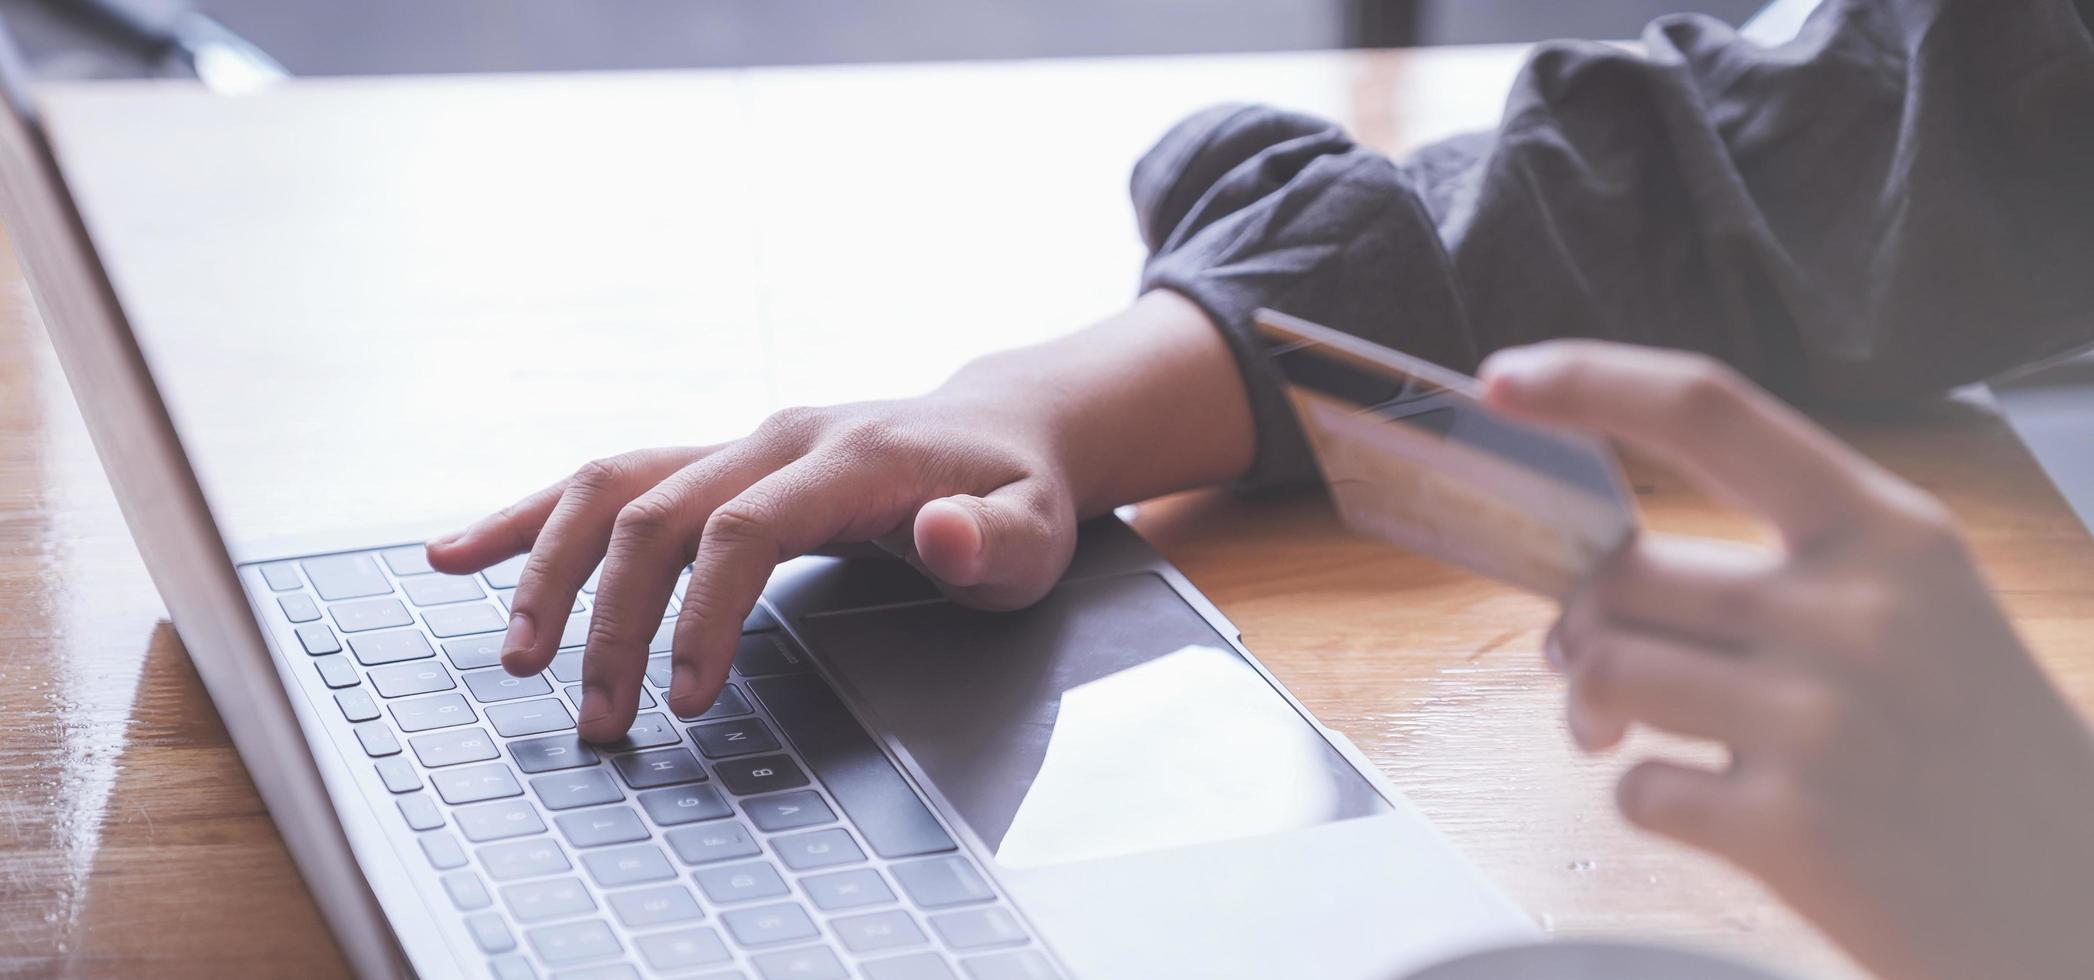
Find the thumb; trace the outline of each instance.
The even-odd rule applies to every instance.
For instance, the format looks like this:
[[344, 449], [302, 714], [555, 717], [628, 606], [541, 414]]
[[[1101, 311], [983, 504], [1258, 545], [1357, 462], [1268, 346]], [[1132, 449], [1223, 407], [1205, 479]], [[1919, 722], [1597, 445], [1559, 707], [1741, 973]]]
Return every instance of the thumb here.
[[985, 609], [1013, 609], [1034, 603], [1052, 587], [1068, 564], [1075, 545], [1075, 514], [1060, 493], [1041, 480], [1027, 479], [1005, 486], [984, 497], [955, 495], [932, 500], [921, 507], [914, 520], [914, 546], [920, 564], [956, 599]]

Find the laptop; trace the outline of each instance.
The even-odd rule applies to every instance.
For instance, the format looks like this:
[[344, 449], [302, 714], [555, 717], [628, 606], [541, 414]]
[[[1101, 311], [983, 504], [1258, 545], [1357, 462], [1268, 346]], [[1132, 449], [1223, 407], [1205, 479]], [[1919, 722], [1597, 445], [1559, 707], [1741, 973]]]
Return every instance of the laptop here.
[[565, 650], [545, 675], [513, 679], [494, 664], [514, 562], [468, 577], [432, 573], [415, 541], [311, 517], [311, 547], [284, 548], [226, 540], [33, 112], [18, 99], [0, 120], [0, 208], [125, 517], [192, 659], [344, 954], [360, 976], [872, 978], [1388, 978], [1478, 948], [1531, 939], [1535, 926], [1475, 873], [1343, 737], [1320, 726], [1254, 659], [1223, 615], [1129, 529], [1111, 518], [1086, 525], [1066, 580], [1031, 610], [995, 615], [954, 607], [902, 563], [801, 558], [780, 567], [748, 621], [727, 689], [703, 716], [678, 719], [666, 709], [664, 660], [654, 661], [638, 721], [619, 744], [590, 746], [574, 737], [579, 649]]

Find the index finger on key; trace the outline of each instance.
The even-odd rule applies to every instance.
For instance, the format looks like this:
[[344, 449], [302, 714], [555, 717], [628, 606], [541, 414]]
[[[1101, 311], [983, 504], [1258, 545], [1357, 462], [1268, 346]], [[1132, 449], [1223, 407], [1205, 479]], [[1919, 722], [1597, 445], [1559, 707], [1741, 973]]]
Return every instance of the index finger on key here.
[[653, 637], [662, 627], [672, 588], [696, 549], [699, 532], [712, 509], [777, 468], [794, 451], [792, 447], [747, 441], [731, 445], [684, 467], [626, 505], [617, 513], [604, 559], [584, 654], [580, 728], [584, 737], [599, 741], [618, 737], [634, 718]]
[[1878, 468], [1797, 412], [1712, 359], [1693, 354], [1595, 341], [1553, 341], [1495, 353], [1480, 369], [1487, 404], [1517, 417], [1590, 431], [1621, 440], [1675, 468], [1707, 492], [1748, 509], [1772, 523], [1792, 547], [1802, 548], [1843, 527], [1866, 508], [1871, 485], [1883, 477]]

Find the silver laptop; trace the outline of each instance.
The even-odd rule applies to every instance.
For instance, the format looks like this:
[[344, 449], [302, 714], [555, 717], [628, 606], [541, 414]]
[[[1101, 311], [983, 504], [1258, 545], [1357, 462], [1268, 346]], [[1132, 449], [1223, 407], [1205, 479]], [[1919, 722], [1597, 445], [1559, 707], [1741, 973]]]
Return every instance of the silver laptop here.
[[1530, 938], [1534, 926], [1474, 873], [1342, 737], [1319, 726], [1252, 658], [1222, 615], [1128, 529], [1111, 519], [1086, 526], [1068, 578], [1033, 610], [996, 616], [953, 607], [901, 563], [800, 559], [780, 568], [748, 622], [728, 687], [703, 716], [679, 719], [666, 710], [664, 661], [651, 669], [639, 719], [621, 743], [591, 746], [574, 737], [579, 649], [564, 651], [545, 675], [513, 679], [494, 664], [514, 563], [462, 578], [431, 573], [417, 545], [311, 517], [317, 548], [271, 553], [223, 538], [115, 294], [34, 121], [15, 105], [0, 122], [0, 206], [124, 514], [198, 670], [344, 952], [362, 976], [875, 978], [1388, 978], [1475, 948]]

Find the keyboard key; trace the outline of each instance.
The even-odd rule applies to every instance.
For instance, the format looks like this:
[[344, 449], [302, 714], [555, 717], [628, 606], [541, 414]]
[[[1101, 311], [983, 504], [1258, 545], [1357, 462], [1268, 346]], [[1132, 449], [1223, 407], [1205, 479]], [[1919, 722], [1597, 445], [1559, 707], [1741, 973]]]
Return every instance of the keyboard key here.
[[422, 607], [484, 599], [487, 595], [472, 576], [456, 576], [437, 574], [425, 574], [401, 578], [400, 585], [409, 602], [418, 607]]
[[403, 604], [392, 598], [377, 598], [335, 604], [328, 607], [329, 614], [342, 632], [353, 633], [408, 626], [414, 622]]
[[[639, 697], [637, 708], [643, 710], [658, 707], [658, 702], [644, 685], [639, 690]], [[582, 702], [584, 689], [580, 684], [573, 684], [563, 688], [569, 699], [578, 709]]]
[[353, 723], [369, 721], [379, 717], [380, 712], [375, 702], [365, 690], [359, 688], [335, 692], [335, 700], [347, 720]]
[[900, 910], [892, 910], [832, 920], [830, 924], [832, 930], [846, 949], [854, 953], [866, 953], [925, 943], [927, 938], [908, 913]]
[[280, 596], [278, 602], [281, 611], [291, 623], [308, 623], [320, 619], [321, 613], [319, 608], [312, 598], [302, 592]]
[[[639, 973], [629, 964], [621, 962], [560, 971], [552, 976], [551, 980], [641, 980]], [[700, 978], [700, 980], [735, 980], [731, 977], [723, 978], [716, 975], [710, 978]]]
[[322, 599], [329, 602], [388, 594], [393, 591], [391, 584], [369, 555], [352, 554], [306, 559], [300, 565]]
[[990, 900], [995, 896], [986, 882], [965, 858], [949, 856], [895, 865], [889, 868], [904, 890], [917, 905], [927, 909], [936, 909]]
[[805, 871], [865, 861], [865, 856], [846, 830], [838, 828], [829, 829], [773, 838], [770, 843], [779, 858], [790, 870]]
[[590, 629], [590, 617], [583, 615], [570, 615], [564, 626], [558, 648], [578, 648], [585, 645]]
[[358, 661], [368, 667], [430, 657], [435, 655], [427, 640], [419, 631], [403, 630], [395, 632], [380, 633], [350, 638], [350, 646]]
[[733, 810], [716, 789], [707, 785], [690, 785], [638, 793], [637, 799], [657, 826], [667, 827], [730, 816]]
[[484, 604], [441, 606], [423, 610], [423, 619], [430, 632], [440, 639], [464, 635], [502, 631], [506, 626], [506, 619], [493, 605]]
[[737, 795], [747, 795], [795, 788], [807, 785], [808, 779], [791, 758], [782, 754], [724, 761], [715, 765], [715, 770], [724, 786]]
[[702, 868], [692, 874], [706, 898], [716, 903], [724, 904], [778, 897], [788, 893], [787, 886], [774, 867], [764, 862], [750, 862], [741, 864]]
[[823, 947], [808, 947], [800, 949], [786, 950], [761, 954], [752, 958], [752, 962], [762, 980], [847, 980], [849, 975], [833, 952]]
[[667, 691], [671, 684], [673, 668], [671, 658], [664, 656], [656, 656], [649, 659], [646, 674], [647, 681], [658, 689]]
[[777, 904], [724, 912], [720, 918], [731, 936], [743, 946], [762, 946], [804, 940], [817, 936], [818, 932], [813, 922], [800, 906], [790, 903]]
[[881, 960], [864, 962], [860, 964], [867, 980], [958, 980], [957, 976], [947, 964], [943, 957], [935, 953], [925, 952]]
[[431, 774], [430, 781], [443, 801], [454, 806], [522, 795], [522, 788], [506, 765], [496, 763], [457, 769], [440, 770]]
[[371, 683], [380, 695], [387, 698], [403, 697], [453, 689], [457, 686], [446, 669], [432, 661], [428, 663], [402, 663], [379, 667], [368, 672]]
[[704, 769], [687, 749], [677, 748], [651, 751], [613, 757], [613, 762], [628, 785], [635, 789], [644, 789], [673, 784], [706, 780]]
[[391, 702], [388, 707], [400, 729], [409, 733], [470, 723], [476, 720], [473, 710], [458, 693], [445, 693], [415, 699]]
[[[1027, 949], [970, 958], [962, 961], [962, 967], [969, 980], [1059, 980], [1061, 975], [1038, 950]], [[885, 980], [875, 975], [874, 980]]]
[[290, 562], [279, 562], [261, 566], [260, 570], [270, 590], [279, 592], [297, 589], [302, 586], [302, 581]]
[[[496, 591], [496, 597], [505, 615], [513, 614], [512, 600], [516, 589], [505, 589]], [[582, 600], [578, 594], [569, 610], [570, 614], [578, 614], [586, 611]]]
[[469, 870], [452, 872], [442, 877], [442, 884], [454, 905], [461, 911], [476, 911], [487, 907], [492, 903], [492, 899], [479, 875]]
[[668, 654], [672, 652], [676, 625], [675, 621], [671, 620], [660, 624], [650, 640], [649, 647], [649, 654]]
[[[812, 674], [764, 678], [748, 685], [764, 704], [782, 733], [794, 746], [874, 854], [891, 859], [955, 850], [955, 844], [825, 682]], [[727, 779], [724, 765], [717, 768], [724, 783]]]
[[578, 848], [585, 848], [643, 840], [650, 836], [648, 829], [629, 806], [612, 806], [561, 814], [554, 821], [570, 844]]
[[[703, 912], [688, 888], [680, 884], [670, 884], [656, 887], [615, 892], [606, 897], [613, 913], [622, 924], [631, 929], [641, 929], [659, 925], [703, 919]], [[641, 940], [642, 954], [646, 956], [645, 940]], [[662, 970], [668, 968], [657, 962], [656, 967]]]
[[644, 843], [586, 852], [581, 855], [582, 863], [592, 879], [604, 889], [676, 879], [678, 873], [658, 847], [650, 843]]
[[538, 974], [527, 959], [519, 955], [498, 956], [488, 962], [495, 980], [539, 980]]
[[503, 634], [496, 633], [448, 640], [442, 644], [443, 650], [454, 666], [462, 672], [496, 665], [500, 662]]
[[339, 653], [342, 647], [332, 630], [324, 623], [315, 622], [298, 626], [295, 631], [301, 645], [307, 654], [314, 656]]
[[493, 742], [484, 729], [475, 727], [416, 736], [408, 740], [422, 766], [434, 769], [452, 765], [496, 759], [499, 754]]
[[896, 897], [879, 873], [871, 869], [856, 869], [800, 879], [801, 885], [818, 909], [829, 912], [894, 902]]
[[666, 716], [657, 712], [638, 714], [623, 737], [617, 742], [608, 747], [613, 752], [678, 744], [680, 738]]
[[501, 888], [502, 901], [520, 923], [528, 924], [596, 911], [596, 905], [587, 888], [577, 878], [567, 877], [511, 885]]
[[805, 655], [784, 632], [773, 631], [746, 635], [741, 638], [734, 659], [734, 668], [745, 677], [755, 677], [806, 672], [811, 669]]
[[556, 699], [535, 700], [494, 704], [486, 708], [487, 716], [497, 733], [505, 737], [525, 736], [574, 728], [573, 717], [563, 703]]
[[992, 906], [933, 915], [930, 920], [933, 929], [948, 946], [962, 950], [1024, 944], [1027, 940], [1027, 934], [1011, 914], [1002, 908]]
[[780, 744], [759, 718], [739, 719], [690, 727], [690, 734], [702, 753], [708, 758], [723, 758], [777, 750]]
[[417, 831], [431, 830], [443, 826], [443, 818], [435, 803], [426, 793], [415, 793], [398, 798], [397, 803], [402, 816], [410, 828]]
[[390, 728], [380, 723], [369, 723], [356, 726], [354, 730], [360, 744], [368, 756], [376, 758], [398, 754], [402, 750], [398, 740]]
[[483, 703], [497, 702], [549, 694], [552, 688], [542, 675], [516, 677], [499, 668], [469, 672], [462, 675], [474, 699]]
[[624, 795], [615, 783], [601, 767], [563, 771], [530, 779], [530, 786], [547, 809], [558, 811], [621, 801]]
[[381, 758], [375, 765], [376, 770], [387, 789], [394, 793], [405, 793], [421, 788], [420, 779], [413, 766], [403, 757]]
[[753, 710], [739, 688], [731, 684], [724, 686], [711, 707], [701, 714], [693, 718], [678, 717], [685, 721], [710, 721], [748, 714]]
[[419, 845], [432, 866], [438, 870], [449, 870], [464, 867], [467, 863], [467, 857], [456, 836], [448, 831], [441, 830], [420, 835]]
[[729, 961], [732, 956], [714, 929], [698, 927], [642, 937], [634, 941], [643, 960], [654, 970], [671, 971]]
[[747, 829], [738, 823], [724, 822], [670, 830], [664, 834], [664, 839], [683, 862], [692, 866], [757, 855], [761, 850]]
[[515, 588], [522, 570], [528, 558], [528, 553], [512, 557], [482, 571], [481, 574], [490, 588], [498, 590]]
[[[559, 845], [548, 837], [489, 845], [478, 849], [478, 857], [492, 879], [499, 882], [558, 873], [571, 870], [571, 866]], [[466, 823], [461, 816], [461, 826]]]
[[818, 794], [808, 789], [771, 796], [747, 799], [742, 801], [744, 811], [759, 829], [768, 833], [829, 823], [837, 818]]
[[550, 665], [549, 670], [555, 680], [563, 684], [575, 684], [580, 682], [582, 675], [583, 653], [579, 649], [557, 653]]
[[324, 684], [331, 688], [341, 688], [352, 687], [360, 683], [359, 676], [347, 658], [339, 655], [331, 655], [318, 658], [313, 662]]
[[454, 812], [455, 819], [467, 840], [476, 843], [543, 832], [546, 828], [534, 807], [527, 802], [519, 800], [510, 800], [463, 808]]
[[548, 964], [558, 966], [621, 954], [623, 950], [609, 926], [600, 920], [586, 920], [578, 922], [538, 927], [526, 933], [532, 947]]
[[426, 558], [426, 550], [423, 545], [418, 544], [391, 548], [380, 552], [381, 557], [396, 576], [410, 576], [430, 573], [432, 569]]
[[547, 737], [507, 743], [508, 747], [519, 768], [526, 773], [540, 773], [592, 765], [598, 761], [598, 756], [594, 749], [574, 735], [556, 735]]
[[466, 923], [476, 943], [484, 953], [493, 954], [505, 952], [515, 948], [515, 941], [507, 926], [498, 915], [490, 913], [467, 917]]

